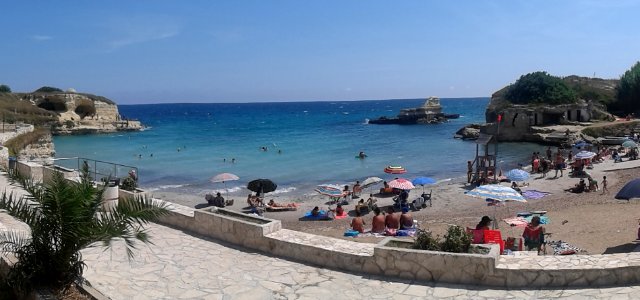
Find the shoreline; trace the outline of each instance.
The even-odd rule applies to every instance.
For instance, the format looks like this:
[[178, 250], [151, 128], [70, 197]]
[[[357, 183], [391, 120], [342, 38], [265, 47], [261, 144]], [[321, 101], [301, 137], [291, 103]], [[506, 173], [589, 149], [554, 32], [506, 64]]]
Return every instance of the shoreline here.
[[[603, 176], [607, 176], [609, 193], [604, 195], [599, 192], [575, 194], [563, 191], [578, 182], [579, 178], [568, 177], [568, 169], [562, 177], [554, 178], [552, 170], [544, 179], [538, 174], [532, 174], [528, 181], [530, 185], [522, 190], [536, 190], [552, 193], [542, 199], [530, 200], [526, 203], [508, 202], [502, 207], [488, 207], [483, 199], [472, 198], [463, 194], [472, 187], [464, 183], [452, 181], [425, 187], [426, 190], [432, 189], [433, 207], [411, 212], [422, 228], [430, 229], [435, 235], [443, 235], [450, 224], [473, 227], [484, 214], [499, 220], [510, 217], [521, 211], [546, 210], [551, 222], [545, 226], [548, 232], [553, 233], [551, 240], [561, 240], [586, 250], [588, 254], [615, 253], [611, 251], [631, 251], [635, 245], [630, 243], [637, 238], [637, 214], [627, 205], [636, 205], [612, 198], [622, 186], [637, 175], [640, 165], [640, 160], [615, 163], [609, 158], [605, 162], [594, 164], [594, 169], [588, 171], [600, 183]], [[275, 212], [264, 212], [265, 217], [281, 220], [284, 228], [326, 236], [368, 243], [377, 243], [382, 239], [374, 237], [344, 237], [342, 233], [349, 228], [349, 223], [354, 214], [355, 202], [351, 201], [348, 205], [343, 206], [350, 216], [344, 219], [328, 221], [301, 221], [300, 217], [315, 206], [327, 210], [329, 198], [318, 194], [301, 197], [285, 194], [273, 195], [268, 192], [265, 196], [265, 201], [272, 199], [278, 203], [298, 202], [300, 206], [297, 211]], [[158, 191], [149, 193], [154, 197], [182, 205], [198, 208], [207, 204], [203, 196]], [[503, 237], [519, 237], [523, 229], [510, 227], [500, 220], [498, 226], [503, 232]], [[247, 206], [245, 197], [232, 195], [226, 199], [234, 199], [234, 205], [226, 208], [241, 212]], [[380, 208], [392, 205], [392, 197], [376, 197]], [[409, 200], [413, 200], [423, 192], [420, 186], [410, 192]], [[370, 228], [371, 212], [362, 216], [366, 223], [365, 229]], [[368, 197], [366, 191], [361, 196]]]

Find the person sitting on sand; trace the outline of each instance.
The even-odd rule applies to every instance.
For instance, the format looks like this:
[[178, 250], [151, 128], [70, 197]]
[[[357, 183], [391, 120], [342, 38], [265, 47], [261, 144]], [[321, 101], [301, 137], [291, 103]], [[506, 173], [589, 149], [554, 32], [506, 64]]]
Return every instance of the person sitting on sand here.
[[320, 214], [320, 210], [318, 206], [317, 206], [313, 208], [311, 212], [311, 216], [316, 217], [318, 217]]
[[381, 188], [379, 193], [384, 195], [385, 194], [391, 194], [393, 193], [393, 189], [390, 187], [386, 181], [383, 181], [383, 188]]
[[393, 229], [395, 230], [399, 229], [400, 225], [400, 217], [396, 214], [394, 213], [394, 209], [390, 205], [387, 210], [387, 214], [385, 218], [385, 227], [389, 229]]
[[541, 247], [544, 242], [544, 228], [540, 224], [540, 216], [533, 216], [530, 223], [525, 227], [524, 231], [522, 236], [524, 240], [524, 244], [528, 251], [535, 250], [533, 249], [540, 251]]
[[412, 216], [409, 212], [409, 209], [405, 207], [405, 208], [402, 209], [402, 213], [400, 217], [400, 229], [410, 229], [414, 228], [414, 220]]
[[511, 185], [511, 188], [521, 194], [522, 194], [522, 192], [520, 188], [519, 188], [517, 183], [514, 180]]
[[215, 196], [212, 200], [212, 205], [217, 207], [221, 208], [225, 207], [225, 199], [222, 197], [220, 192], [217, 192], [216, 197]]
[[584, 179], [580, 179], [579, 183], [577, 184], [573, 187], [569, 189], [565, 190], [573, 193], [581, 193], [585, 191], [586, 187], [587, 187]]
[[364, 211], [368, 209], [368, 206], [365, 204], [364, 199], [360, 199], [360, 200], [355, 206], [355, 211], [357, 212], [361, 212], [359, 213], [364, 214]]
[[364, 232], [364, 225], [366, 224], [362, 218], [360, 212], [358, 211], [355, 212], [356, 216], [352, 219], [351, 224], [352, 230], [362, 233]]
[[598, 191], [599, 187], [598, 186], [598, 182], [590, 176], [588, 178], [588, 187], [587, 191], [591, 192]]
[[336, 209], [333, 209], [329, 208], [329, 211], [333, 213], [335, 217], [336, 216], [341, 216], [345, 215], [345, 212], [341, 204], [337, 204], [337, 205]]
[[480, 219], [482, 220], [477, 224], [475, 229], [478, 230], [491, 230], [490, 225], [492, 221], [490, 217], [488, 216], [484, 216]]
[[256, 207], [257, 205], [255, 201], [255, 199], [253, 195], [251, 194], [249, 194], [247, 198], [247, 204], [251, 207]]
[[343, 191], [342, 191], [345, 203], [346, 202], [347, 202], [349, 198], [352, 194], [350, 190], [349, 189], [349, 185], [345, 185]]
[[373, 194], [370, 194], [368, 200], [367, 198], [366, 204], [370, 210], [374, 210], [375, 207], [377, 207], [377, 199], [373, 197]]
[[373, 211], [375, 215], [374, 216], [372, 220], [372, 227], [371, 232], [374, 233], [384, 233], [385, 229], [385, 216], [381, 214], [381, 210], [377, 207], [375, 207]]

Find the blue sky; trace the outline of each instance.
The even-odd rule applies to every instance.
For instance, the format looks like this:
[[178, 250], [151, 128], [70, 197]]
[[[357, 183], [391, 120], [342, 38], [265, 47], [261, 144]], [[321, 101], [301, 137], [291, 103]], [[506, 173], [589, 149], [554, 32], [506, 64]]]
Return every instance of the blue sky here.
[[444, 97], [464, 97], [487, 96], [526, 73], [543, 70], [555, 75], [576, 75], [616, 78], [640, 59], [640, 1], [372, 1], [177, 1], [148, 0], [126, 1], [9, 1], [3, 4], [3, 15], [0, 19], [0, 31], [3, 41], [0, 51], [0, 83], [8, 84], [14, 91], [30, 91], [45, 85], [104, 95], [120, 103], [296, 101], [418, 98], [433, 95]]

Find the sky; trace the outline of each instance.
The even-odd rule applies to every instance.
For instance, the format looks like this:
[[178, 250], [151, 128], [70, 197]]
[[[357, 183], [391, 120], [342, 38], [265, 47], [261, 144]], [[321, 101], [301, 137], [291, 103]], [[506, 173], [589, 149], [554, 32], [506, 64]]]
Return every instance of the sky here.
[[0, 84], [8, 84], [14, 92], [29, 92], [46, 85], [105, 96], [121, 104], [199, 102], [321, 101], [420, 98], [430, 96], [449, 97], [486, 97], [526, 73], [542, 70], [558, 76], [574, 75], [618, 78], [640, 58], [640, 1], [559, 1], [555, 0], [525, 1], [434, 1], [355, 1], [341, 0], [269, 1], [147, 0], [125, 1], [26, 1], [5, 1], [0, 19]]

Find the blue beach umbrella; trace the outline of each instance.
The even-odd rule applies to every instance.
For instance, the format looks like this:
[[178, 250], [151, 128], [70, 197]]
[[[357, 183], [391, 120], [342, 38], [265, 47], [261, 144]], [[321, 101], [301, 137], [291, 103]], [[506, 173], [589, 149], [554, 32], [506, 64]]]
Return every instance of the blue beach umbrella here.
[[622, 143], [622, 145], [623, 147], [628, 148], [636, 148], [637, 146], [637, 145], [634, 141], [628, 140]]
[[417, 185], [419, 185], [423, 187], [423, 194], [424, 192], [424, 185], [431, 184], [435, 184], [438, 182], [434, 179], [429, 177], [418, 177], [412, 180], [412, 184]]
[[497, 184], [490, 184], [488, 185], [483, 185], [465, 193], [465, 195], [477, 198], [488, 199], [486, 198], [492, 199], [503, 202], [508, 201], [527, 202], [525, 198], [518, 192], [511, 188]]
[[504, 175], [510, 180], [513, 181], [524, 181], [528, 180], [530, 176], [529, 173], [524, 170], [520, 169], [513, 169], [509, 171]]
[[628, 200], [628, 201], [633, 198], [640, 198], [640, 177], [629, 182], [615, 195], [615, 199], [624, 200]]

